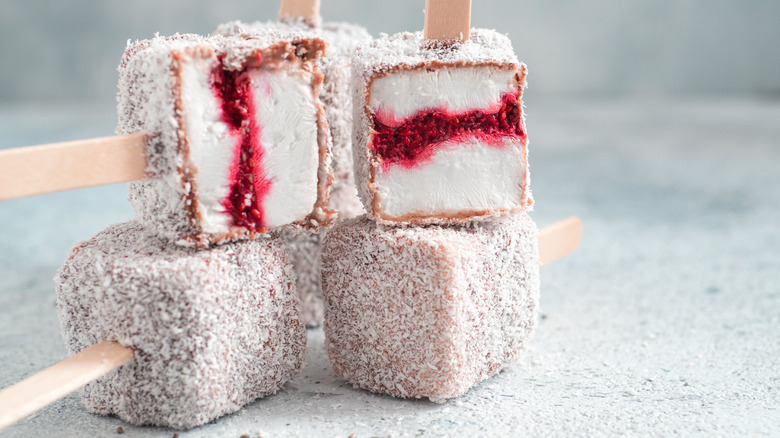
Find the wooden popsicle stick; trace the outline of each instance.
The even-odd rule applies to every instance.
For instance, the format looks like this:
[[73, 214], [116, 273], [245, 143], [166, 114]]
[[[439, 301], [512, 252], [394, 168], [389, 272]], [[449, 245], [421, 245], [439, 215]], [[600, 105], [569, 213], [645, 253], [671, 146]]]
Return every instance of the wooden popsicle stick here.
[[539, 245], [540, 261], [542, 265], [550, 263], [564, 257], [577, 249], [581, 241], [583, 233], [583, 224], [580, 218], [576, 217], [569, 217], [569, 218], [556, 222], [541, 229], [539, 235]]
[[16, 422], [69, 394], [87, 384], [118, 368], [133, 359], [133, 350], [112, 341], [103, 341], [16, 384], [0, 391], [0, 430], [7, 426]]
[[320, 16], [320, 0], [282, 0], [279, 15], [279, 20], [290, 19], [296, 19], [300, 18], [311, 25], [314, 26], [318, 25], [321, 19]]
[[144, 151], [145, 136], [141, 134], [117, 136], [0, 150], [0, 201], [65, 190], [137, 180], [143, 178], [146, 166]]
[[426, 0], [424, 36], [426, 40], [449, 41], [467, 41], [470, 37], [471, 0]]

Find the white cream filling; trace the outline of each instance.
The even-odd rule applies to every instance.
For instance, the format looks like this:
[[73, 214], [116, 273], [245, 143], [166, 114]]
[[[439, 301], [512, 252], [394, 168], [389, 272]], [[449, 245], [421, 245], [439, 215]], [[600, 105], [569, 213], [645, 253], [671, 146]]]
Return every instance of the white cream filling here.
[[511, 91], [516, 92], [518, 88], [515, 78], [516, 70], [502, 70], [489, 66], [480, 67], [446, 67], [429, 70], [425, 69], [395, 73], [373, 80], [368, 106], [370, 110], [382, 122], [391, 126], [396, 126], [419, 111], [440, 108], [456, 114], [468, 112], [477, 109], [498, 108], [503, 94]]
[[183, 63], [181, 71], [181, 96], [184, 115], [184, 127], [190, 148], [190, 159], [196, 170], [194, 179], [197, 187], [197, 211], [200, 215], [202, 230], [207, 233], [217, 233], [226, 231], [231, 219], [222, 205], [222, 200], [229, 195], [231, 184], [229, 170], [234, 158], [234, 152], [240, 136], [232, 135], [228, 127], [222, 120], [221, 103], [213, 93], [210, 80], [211, 70], [214, 64], [214, 59], [192, 59], [191, 62]]
[[504, 143], [503, 147], [489, 145], [474, 137], [467, 137], [459, 141], [449, 141], [441, 144], [429, 161], [420, 163], [411, 168], [393, 164], [387, 168], [379, 167], [375, 176], [375, 185], [381, 211], [386, 215], [398, 217], [410, 214], [419, 215], [451, 215], [465, 211], [480, 211], [492, 209], [512, 209], [521, 205], [526, 166], [520, 139], [509, 137], [497, 140]]
[[261, 132], [260, 141], [263, 150], [262, 165], [265, 177], [271, 182], [271, 187], [262, 202], [265, 222], [269, 228], [285, 225], [302, 219], [312, 212], [317, 196], [319, 157], [317, 111], [311, 84], [311, 74], [303, 71], [275, 70], [255, 70], [250, 71], [259, 127]]

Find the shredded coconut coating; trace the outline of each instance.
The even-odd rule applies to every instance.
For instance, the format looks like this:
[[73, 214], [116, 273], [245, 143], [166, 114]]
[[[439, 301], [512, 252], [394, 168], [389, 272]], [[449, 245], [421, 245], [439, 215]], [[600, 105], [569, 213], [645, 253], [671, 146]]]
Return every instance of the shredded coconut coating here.
[[[245, 23], [235, 21], [219, 25], [214, 35], [250, 37], [260, 37], [268, 32], [302, 32], [300, 36], [309, 35], [321, 38], [328, 43], [326, 55], [318, 60], [318, 65], [324, 76], [320, 98], [323, 103], [333, 142], [332, 166], [334, 179], [327, 206], [338, 213], [339, 219], [351, 218], [365, 213], [355, 187], [352, 156], [352, 130], [351, 65], [353, 52], [357, 46], [371, 40], [371, 36], [363, 27], [346, 23], [328, 23], [314, 27], [300, 20]], [[317, 233], [288, 229], [283, 233], [292, 251], [299, 293], [302, 303], [302, 320], [310, 327], [320, 326], [323, 319], [323, 307], [320, 280], [320, 235], [324, 230]]]
[[216, 41], [190, 34], [164, 38], [159, 37], [134, 43], [129, 42], [119, 67], [119, 92], [117, 96], [119, 121], [116, 134], [146, 133], [147, 137], [147, 178], [143, 181], [130, 184], [130, 201], [139, 216], [149, 223], [162, 224], [161, 233], [175, 239], [180, 236], [197, 234], [196, 226], [188, 215], [186, 206], [193, 188], [187, 186], [180, 169], [184, 164], [180, 153], [179, 136], [182, 129], [176, 114], [176, 93], [174, 89], [173, 62], [172, 53], [176, 51], [190, 51], [206, 58], [213, 57], [216, 66]]
[[[376, 221], [387, 224], [403, 225], [408, 224], [422, 225], [429, 224], [462, 224], [477, 220], [483, 220], [520, 211], [489, 210], [477, 214], [431, 217], [427, 219], [402, 218], [384, 219], [377, 211], [373, 178], [380, 164], [369, 146], [374, 133], [368, 107], [371, 85], [374, 79], [388, 75], [423, 69], [453, 68], [479, 66], [488, 66], [517, 72], [516, 79], [521, 93], [526, 85], [526, 66], [519, 61], [514, 52], [510, 39], [505, 35], [489, 29], [472, 29], [469, 41], [434, 44], [424, 39], [422, 32], [405, 32], [392, 35], [383, 34], [369, 43], [359, 45], [354, 52], [352, 64], [353, 114], [353, 155], [355, 178], [359, 196], [369, 216]], [[530, 175], [526, 170], [525, 175], [522, 211], [529, 211], [534, 203], [529, 189]]]
[[162, 235], [184, 246], [204, 247], [235, 240], [258, 237], [261, 233], [234, 226], [221, 233], [206, 233], [201, 229], [198, 202], [198, 190], [193, 176], [199, 171], [191, 161], [184, 120], [187, 116], [181, 104], [181, 81], [179, 74], [181, 65], [195, 58], [212, 62], [215, 68], [220, 66], [226, 70], [241, 70], [262, 61], [261, 67], [275, 68], [302, 69], [313, 73], [312, 91], [315, 95], [320, 163], [318, 171], [317, 200], [310, 215], [296, 224], [308, 228], [329, 227], [336, 215], [326, 207], [329, 189], [333, 181], [331, 166], [332, 146], [324, 108], [319, 98], [322, 82], [322, 75], [316, 66], [316, 61], [324, 52], [325, 42], [316, 38], [307, 38], [291, 31], [274, 31], [252, 40], [219, 36], [205, 37], [187, 34], [153, 38], [128, 44], [119, 66], [118, 119], [117, 134], [143, 133], [147, 135], [147, 178], [130, 184], [129, 198], [138, 218], [151, 225]]
[[523, 213], [463, 226], [394, 227], [378, 224], [364, 216], [338, 223], [323, 237], [322, 280], [326, 309], [324, 327], [328, 352], [334, 372], [357, 387], [404, 398], [428, 398], [438, 403], [463, 394], [473, 386], [511, 364], [524, 349], [536, 325], [539, 294], [538, 230], [530, 217]]
[[305, 328], [299, 318], [299, 302], [295, 289], [295, 277], [288, 252], [280, 239], [266, 238], [223, 245], [206, 251], [175, 246], [135, 220], [113, 226], [75, 247], [55, 278], [61, 327], [70, 352], [74, 354], [102, 340], [113, 340], [134, 349], [135, 360], [87, 386], [80, 392], [88, 411], [104, 415], [114, 414], [132, 424], [165, 426], [180, 429], [192, 428], [238, 410], [245, 404], [276, 391], [299, 372], [303, 364], [306, 340]]

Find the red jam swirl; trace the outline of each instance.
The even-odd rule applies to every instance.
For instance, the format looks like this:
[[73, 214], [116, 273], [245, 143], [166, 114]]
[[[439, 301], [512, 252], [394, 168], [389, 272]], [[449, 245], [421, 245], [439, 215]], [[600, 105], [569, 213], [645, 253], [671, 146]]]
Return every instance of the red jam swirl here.
[[[481, 138], [490, 138], [499, 139], [506, 136], [524, 137], [521, 121], [521, 103], [516, 94], [508, 93], [502, 96], [500, 109], [487, 115], [483, 110], [477, 110], [462, 114], [453, 114], [441, 109], [423, 111], [398, 126], [390, 126], [381, 122], [375, 115], [372, 117], [374, 134], [371, 146], [382, 160], [383, 166], [397, 164], [406, 167], [413, 167], [422, 162], [430, 160], [438, 145], [449, 140], [473, 134]], [[499, 141], [493, 141], [488, 143], [500, 148], [504, 143]]]
[[257, 121], [257, 116], [251, 84], [251, 77], [244, 71], [227, 71], [219, 68], [214, 71], [212, 78], [214, 94], [222, 104], [222, 120], [229, 128], [233, 136], [240, 138], [235, 147], [233, 162], [230, 169], [231, 188], [228, 196], [222, 201], [222, 205], [232, 218], [232, 225], [246, 228], [253, 231], [264, 232], [266, 228], [263, 206], [263, 201], [270, 189], [271, 183], [266, 177], [261, 166], [264, 151], [260, 141], [261, 129]]

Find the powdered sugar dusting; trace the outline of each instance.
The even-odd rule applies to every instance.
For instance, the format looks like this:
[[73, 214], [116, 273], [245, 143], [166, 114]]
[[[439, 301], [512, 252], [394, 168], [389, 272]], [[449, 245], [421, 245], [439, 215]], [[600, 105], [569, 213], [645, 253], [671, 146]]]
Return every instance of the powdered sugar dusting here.
[[399, 397], [426, 397], [438, 402], [461, 395], [477, 383], [493, 375], [514, 361], [525, 346], [535, 327], [539, 295], [539, 263], [536, 225], [525, 213], [462, 226], [392, 227], [378, 224], [363, 216], [337, 224], [323, 239], [322, 272], [326, 311], [325, 328], [328, 353], [335, 372], [358, 387]]
[[299, 318], [299, 304], [290, 257], [281, 240], [267, 238], [223, 245], [206, 251], [177, 247], [136, 221], [112, 226], [75, 248], [55, 278], [61, 327], [71, 353], [76, 353], [102, 340], [113, 340], [135, 349], [134, 361], [82, 389], [82, 399], [90, 411], [104, 415], [114, 414], [131, 423], [190, 428], [235, 411], [255, 399], [274, 393], [302, 368], [306, 339], [305, 329]]

